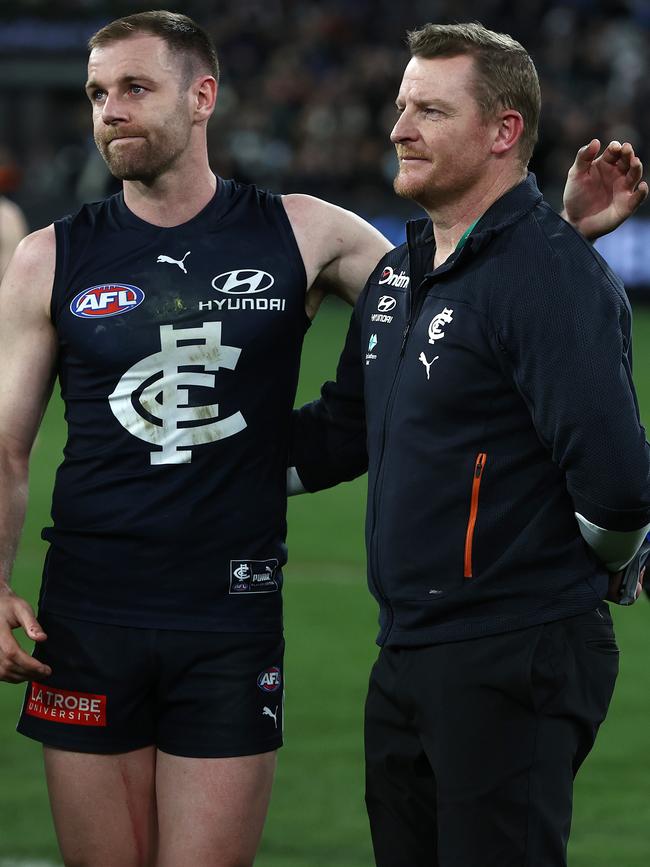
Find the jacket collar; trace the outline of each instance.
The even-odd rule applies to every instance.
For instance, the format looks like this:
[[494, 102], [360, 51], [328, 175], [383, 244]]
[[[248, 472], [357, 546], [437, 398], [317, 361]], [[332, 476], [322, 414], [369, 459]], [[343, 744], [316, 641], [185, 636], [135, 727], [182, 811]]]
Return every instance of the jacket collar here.
[[[535, 208], [543, 198], [537, 186], [535, 175], [530, 172], [526, 178], [494, 202], [482, 216], [477, 223], [463, 248], [475, 253], [483, 247], [493, 236], [521, 219]], [[425, 218], [407, 222], [407, 243], [410, 250], [431, 245], [435, 247], [432, 222], [430, 218]], [[458, 259], [453, 253], [448, 261]]]

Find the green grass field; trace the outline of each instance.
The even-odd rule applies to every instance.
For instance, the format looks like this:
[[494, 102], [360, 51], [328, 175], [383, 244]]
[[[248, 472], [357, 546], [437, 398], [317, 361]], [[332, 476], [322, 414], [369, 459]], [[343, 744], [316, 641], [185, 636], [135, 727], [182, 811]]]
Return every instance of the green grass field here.
[[[257, 865], [266, 867], [370, 867], [372, 860], [363, 804], [362, 705], [369, 667], [374, 655], [376, 608], [366, 589], [362, 535], [365, 479], [312, 497], [295, 498], [290, 505], [290, 561], [285, 578], [287, 650], [286, 669], [286, 746], [281, 752], [272, 806]], [[622, 656], [622, 669], [612, 709], [594, 751], [577, 781], [571, 867], [647, 867], [650, 862], [650, 691], [649, 659], [650, 606], [645, 598], [634, 609], [614, 611]], [[42, 773], [40, 746], [13, 733], [23, 689], [0, 683], [0, 867], [37, 860], [59, 863]], [[55, 400], [45, 419], [32, 461], [30, 509], [14, 579], [15, 590], [35, 601], [44, 549], [38, 534], [47, 520], [53, 473], [59, 461], [63, 437], [61, 406]], [[298, 402], [314, 397], [323, 378], [332, 374], [347, 324], [348, 311], [335, 304], [325, 306], [308, 336]], [[635, 342], [636, 381], [646, 421], [650, 413], [650, 310], [637, 310]]]

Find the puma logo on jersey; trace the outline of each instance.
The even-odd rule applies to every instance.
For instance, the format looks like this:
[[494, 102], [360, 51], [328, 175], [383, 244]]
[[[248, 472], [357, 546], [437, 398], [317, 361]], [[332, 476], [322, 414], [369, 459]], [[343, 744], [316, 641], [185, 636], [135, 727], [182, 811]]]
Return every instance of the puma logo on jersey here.
[[216, 387], [216, 371], [224, 369], [234, 371], [242, 349], [222, 344], [221, 338], [222, 322], [208, 322], [197, 328], [174, 329], [171, 325], [160, 326], [160, 351], [144, 358], [126, 371], [109, 397], [110, 407], [115, 417], [130, 434], [154, 446], [150, 456], [151, 465], [192, 463], [192, 448], [234, 435], [246, 429], [247, 424], [241, 412], [219, 419], [219, 405], [199, 403], [195, 398], [196, 393]]
[[425, 367], [427, 375], [427, 380], [431, 379], [430, 378], [430, 368], [435, 361], [438, 360], [439, 356], [434, 357], [431, 362], [428, 362], [424, 352], [421, 352], [419, 358], [419, 359]]
[[190, 255], [191, 251], [188, 251], [181, 260], [176, 260], [169, 256], [165, 255], [159, 255], [157, 259], [157, 263], [164, 263], [175, 264], [186, 274], [188, 273], [186, 268], [184, 264], [185, 259]]

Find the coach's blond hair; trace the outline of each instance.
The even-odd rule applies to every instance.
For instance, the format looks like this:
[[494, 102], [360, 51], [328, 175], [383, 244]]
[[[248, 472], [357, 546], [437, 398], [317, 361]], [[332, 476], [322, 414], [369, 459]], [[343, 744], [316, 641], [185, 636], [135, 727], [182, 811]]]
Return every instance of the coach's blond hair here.
[[520, 140], [518, 156], [524, 167], [528, 164], [538, 137], [538, 127], [541, 104], [540, 86], [536, 70], [531, 58], [521, 44], [508, 35], [490, 31], [477, 22], [447, 25], [429, 24], [408, 33], [408, 44], [413, 57], [429, 58], [468, 55], [472, 57], [475, 65], [474, 96], [485, 120], [492, 119], [499, 110], [514, 109], [520, 113], [524, 121], [524, 130]]

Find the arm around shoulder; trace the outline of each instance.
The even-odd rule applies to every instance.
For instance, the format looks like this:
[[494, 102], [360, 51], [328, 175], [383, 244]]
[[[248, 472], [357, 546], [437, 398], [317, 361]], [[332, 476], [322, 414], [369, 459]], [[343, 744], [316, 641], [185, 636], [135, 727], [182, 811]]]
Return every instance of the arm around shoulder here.
[[289, 492], [316, 491], [350, 480], [366, 472], [368, 464], [365, 417], [363, 371], [360, 353], [358, 307], [353, 312], [344, 348], [338, 363], [336, 381], [327, 382], [322, 386], [320, 398], [293, 412], [289, 463], [294, 472], [288, 480]]
[[[302, 194], [292, 194], [283, 197], [283, 202], [307, 271], [308, 296], [307, 305], [316, 308], [325, 293], [334, 293], [351, 304], [355, 303], [367, 279], [377, 263], [392, 247], [389, 241], [377, 230], [356, 214], [322, 200]], [[312, 301], [317, 295], [316, 304]]]

